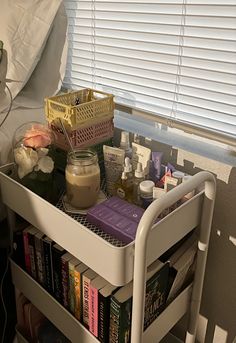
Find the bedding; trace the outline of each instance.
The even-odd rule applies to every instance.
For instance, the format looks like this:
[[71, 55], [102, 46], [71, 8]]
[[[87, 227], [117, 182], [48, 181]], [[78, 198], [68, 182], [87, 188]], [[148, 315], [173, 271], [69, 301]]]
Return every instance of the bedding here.
[[51, 29], [54, 19], [62, 0], [33, 0], [29, 1], [15, 0], [1, 0], [0, 23], [1, 23], [0, 32], [0, 36], [8, 55], [8, 63], [7, 78], [18, 81], [13, 83], [9, 84], [13, 98], [14, 99], [28, 81], [32, 73], [39, 61]]

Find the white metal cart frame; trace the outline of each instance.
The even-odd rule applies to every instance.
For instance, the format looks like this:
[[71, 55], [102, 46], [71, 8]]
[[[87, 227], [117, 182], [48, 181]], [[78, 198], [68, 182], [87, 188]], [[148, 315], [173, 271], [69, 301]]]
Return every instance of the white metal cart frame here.
[[[162, 199], [154, 201], [145, 212], [139, 224], [135, 241], [125, 246], [115, 246], [103, 238], [100, 234], [93, 232], [91, 228], [86, 227], [83, 222], [78, 222], [17, 182], [10, 175], [14, 165], [9, 165], [0, 168], [0, 181], [2, 198], [7, 207], [10, 230], [11, 240], [15, 226], [14, 217], [16, 212], [63, 247], [68, 251], [110, 282], [118, 286], [122, 286], [133, 279], [133, 305], [131, 339], [131, 343], [155, 343], [165, 335], [190, 307], [190, 317], [185, 343], [193, 343], [195, 339], [198, 318], [200, 306], [209, 239], [215, 199], [216, 185], [214, 176], [208, 172], [200, 172], [184, 183], [167, 193]], [[199, 226], [199, 235], [197, 261], [192, 293], [190, 285], [174, 299], [149, 327], [143, 333], [143, 322], [146, 268], [150, 264], [171, 246], [182, 238], [197, 226]], [[73, 343], [77, 343], [78, 336], [83, 343], [98, 343], [97, 339], [90, 333], [42, 287], [24, 271], [11, 260], [12, 277], [14, 285], [25, 294], [34, 305], [52, 321]], [[204, 189], [168, 215], [157, 224], [152, 225], [161, 212], [179, 200], [186, 194], [204, 185]], [[91, 254], [91, 251], [96, 251], [96, 254]]]
[[[167, 193], [165, 197], [155, 201], [148, 207], [138, 226], [135, 242], [134, 273], [133, 298], [132, 321], [131, 343], [142, 343], [143, 339], [143, 328], [146, 279], [146, 267], [148, 239], [149, 234], [157, 217], [159, 216], [161, 212], [182, 198], [186, 194], [197, 188], [202, 184], [205, 183], [204, 195], [199, 236], [197, 257], [191, 301], [188, 329], [185, 342], [188, 343], [195, 343], [195, 338], [203, 285], [207, 254], [212, 221], [216, 189], [216, 184], [214, 176], [211, 173], [202, 171], [195, 175], [189, 180]], [[175, 234], [173, 229], [173, 235]]]

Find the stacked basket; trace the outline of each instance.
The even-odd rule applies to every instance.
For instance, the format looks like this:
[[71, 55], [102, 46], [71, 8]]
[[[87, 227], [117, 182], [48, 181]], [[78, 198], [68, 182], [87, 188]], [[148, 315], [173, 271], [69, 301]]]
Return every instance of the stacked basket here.
[[98, 154], [99, 159], [100, 161], [102, 157], [100, 153], [103, 144], [107, 144], [111, 145], [114, 132], [114, 126], [113, 122], [114, 114], [114, 95], [87, 88], [84, 89], [63, 94], [45, 99], [45, 112], [47, 120], [55, 136], [55, 146], [65, 152], [69, 150], [70, 148], [64, 135], [60, 122], [62, 120], [72, 144], [73, 148], [81, 148], [94, 147]]

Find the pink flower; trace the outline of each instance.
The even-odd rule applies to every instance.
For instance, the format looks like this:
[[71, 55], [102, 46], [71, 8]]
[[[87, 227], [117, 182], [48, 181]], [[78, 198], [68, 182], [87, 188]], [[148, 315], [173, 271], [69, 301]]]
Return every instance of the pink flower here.
[[35, 124], [32, 128], [26, 131], [23, 141], [24, 145], [28, 147], [35, 148], [44, 148], [51, 144], [52, 143], [52, 139], [50, 131], [47, 127], [43, 126], [44, 125]]

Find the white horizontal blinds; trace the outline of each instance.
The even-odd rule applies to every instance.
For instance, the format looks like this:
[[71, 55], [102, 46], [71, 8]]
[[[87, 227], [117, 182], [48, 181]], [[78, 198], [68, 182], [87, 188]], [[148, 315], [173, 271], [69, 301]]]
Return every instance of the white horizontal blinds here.
[[[188, 122], [231, 134], [236, 136], [236, 0], [159, 0], [155, 1], [133, 0], [107, 1], [109, 0], [75, 1], [65, 0], [69, 23], [68, 33], [69, 41], [69, 50], [65, 86], [73, 88], [95, 86], [99, 89], [111, 92], [116, 95], [116, 101], [131, 106], [152, 111], [161, 115], [173, 117]], [[177, 105], [172, 102], [177, 101]]]

